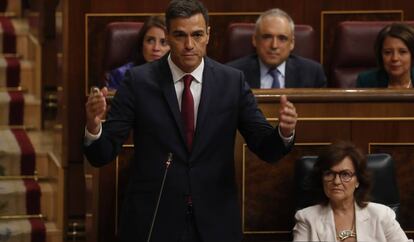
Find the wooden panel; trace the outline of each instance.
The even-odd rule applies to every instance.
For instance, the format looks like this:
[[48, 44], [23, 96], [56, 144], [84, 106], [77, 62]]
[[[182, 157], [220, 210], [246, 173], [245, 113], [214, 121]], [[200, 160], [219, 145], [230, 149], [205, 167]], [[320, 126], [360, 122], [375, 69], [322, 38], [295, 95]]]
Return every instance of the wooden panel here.
[[84, 85], [87, 93], [92, 85], [97, 86], [102, 86], [103, 70], [103, 63], [105, 43], [105, 29], [107, 24], [111, 22], [120, 22], [133, 21], [144, 22], [148, 17], [154, 14], [133, 14], [129, 15], [123, 14], [122, 15], [116, 14], [87, 14], [85, 19], [86, 23], [85, 24], [86, 28], [85, 30], [86, 34], [85, 47], [86, 50], [85, 55], [86, 64], [85, 69], [86, 71], [84, 80], [87, 80]]
[[[294, 224], [293, 220], [295, 199], [294, 190], [294, 161], [303, 155], [316, 155], [330, 143], [335, 140], [340, 139], [351, 140], [367, 152], [387, 152], [395, 157], [401, 200], [401, 225], [410, 237], [414, 237], [414, 215], [409, 208], [409, 204], [414, 204], [414, 192], [412, 186], [413, 180], [412, 176], [414, 165], [413, 153], [414, 149], [414, 109], [411, 108], [414, 102], [414, 90], [361, 90], [313, 89], [285, 89], [283, 90], [254, 90], [260, 107], [273, 125], [277, 122], [276, 112], [280, 95], [285, 93], [295, 104], [300, 116], [296, 131], [296, 143], [292, 152], [282, 160], [274, 164], [269, 164], [262, 161], [247, 148], [242, 137], [238, 134], [236, 139], [235, 156], [236, 177], [239, 189], [243, 231], [245, 237], [244, 241], [286, 241], [291, 240], [291, 230]], [[98, 199], [93, 199], [94, 203], [91, 207], [92, 217], [97, 216], [95, 235], [100, 236], [99, 241], [112, 241], [116, 238], [117, 222], [127, 180], [125, 176], [128, 172], [128, 161], [131, 156], [132, 149], [130, 145], [125, 147], [116, 162], [99, 169], [95, 175], [98, 179], [94, 189], [90, 189]], [[390, 142], [396, 145], [382, 145], [386, 142]], [[88, 228], [93, 227], [87, 222]], [[132, 144], [130, 138], [127, 143]]]
[[[59, 106], [63, 124], [63, 159], [64, 168], [84, 162], [80, 143], [83, 137], [83, 130], [85, 121], [83, 117], [85, 100], [78, 95], [86, 93], [85, 84], [89, 77], [86, 73], [85, 46], [85, 32], [86, 28], [85, 19], [85, 14], [104, 13], [156, 13], [163, 12], [169, 0], [149, 1], [142, 2], [134, 0], [61, 0], [63, 27], [62, 32], [63, 60], [63, 98]], [[245, 0], [236, 1], [206, 0], [204, 2], [211, 12], [259, 12], [277, 6], [288, 12], [298, 24], [309, 24], [315, 29], [316, 35], [320, 36], [320, 17], [321, 11], [354, 10], [404, 10], [404, 20], [414, 20], [414, 11], [411, 1], [403, 0], [371, 0], [367, 1], [355, 0], [344, 0], [326, 1], [320, 0], [310, 1], [300, 0], [296, 1], [280, 0], [261, 0], [259, 5], [257, 1]], [[72, 199], [68, 203], [67, 216], [83, 216], [83, 207], [76, 202], [72, 205]], [[303, 139], [312, 142], [312, 135], [321, 135], [324, 140], [331, 134], [316, 131], [320, 128], [317, 123], [311, 126], [312, 130], [304, 130], [310, 135]], [[68, 187], [67, 196], [76, 195], [77, 200], [83, 200], [83, 195], [79, 193], [80, 181], [77, 185]], [[67, 177], [75, 182], [83, 179], [83, 174], [81, 170], [80, 173], [69, 173]], [[306, 104], [301, 110], [300, 116], [304, 112], [311, 114], [318, 111], [314, 109], [317, 105], [306, 108]], [[269, 110], [276, 108], [276, 104], [269, 104]], [[254, 235], [253, 240], [257, 239], [260, 235]], [[212, 26], [214, 29], [223, 27]], [[247, 241], [251, 238], [247, 236]]]
[[[327, 69], [331, 61], [331, 50], [332, 50], [335, 37], [335, 30], [338, 23], [344, 21], [402, 21], [404, 12], [401, 10], [380, 10], [358, 11], [349, 11], [321, 11], [321, 39], [320, 43], [321, 53], [321, 62], [325, 67], [326, 73], [330, 74]], [[374, 48], [372, 45], [372, 49]]]
[[294, 184], [293, 174], [294, 172], [294, 161], [304, 155], [316, 155], [328, 144], [314, 144], [310, 143], [306, 144], [303, 143], [295, 146], [292, 152], [282, 160], [274, 164], [268, 164], [262, 161], [255, 155], [244, 145], [243, 148], [244, 157], [243, 164], [242, 195], [242, 205], [243, 231], [247, 234], [263, 233], [276, 234], [290, 234], [290, 231], [294, 224], [293, 217], [295, 212], [293, 204], [295, 203]]
[[400, 210], [400, 215], [399, 220], [405, 230], [411, 231], [410, 235], [414, 235], [414, 213], [412, 210], [412, 205], [414, 201], [414, 175], [414, 142], [410, 143], [402, 143], [396, 142], [394, 143], [370, 143], [369, 146], [370, 153], [389, 153], [393, 158], [395, 163], [395, 167], [398, 187], [399, 188], [400, 200], [401, 205]]
[[133, 153], [133, 146], [126, 144], [115, 161], [100, 168], [94, 168], [89, 165], [85, 166], [87, 191], [86, 192], [86, 218], [85, 223], [87, 241], [117, 241], [119, 218], [120, 209], [124, 198], [129, 176], [129, 161]]
[[[235, 153], [236, 159], [237, 177], [241, 193], [241, 200], [245, 241], [285, 241], [291, 239], [291, 230], [294, 224], [293, 220], [295, 199], [294, 190], [294, 161], [302, 155], [317, 155], [326, 144], [338, 139], [351, 140], [367, 152], [370, 142], [413, 142], [414, 124], [414, 111], [412, 107], [414, 100], [414, 90], [409, 90], [402, 94], [393, 93], [388, 90], [336, 90], [332, 89], [320, 90], [314, 89], [310, 90], [296, 89], [271, 91], [255, 90], [259, 105], [265, 114], [272, 122], [277, 121], [276, 114], [280, 94], [286, 94], [296, 105], [300, 118], [296, 131], [296, 143], [294, 151], [276, 164], [267, 164], [258, 158], [247, 149], [241, 137], [237, 137]], [[403, 229], [412, 237], [413, 213], [409, 210], [409, 205], [414, 203], [413, 189], [407, 186], [413, 182], [410, 175], [414, 166], [413, 153], [414, 144], [410, 149], [389, 149], [391, 154], [397, 153], [404, 158], [397, 158], [397, 174], [400, 178], [399, 183], [401, 198], [401, 209], [405, 214], [400, 222]]]

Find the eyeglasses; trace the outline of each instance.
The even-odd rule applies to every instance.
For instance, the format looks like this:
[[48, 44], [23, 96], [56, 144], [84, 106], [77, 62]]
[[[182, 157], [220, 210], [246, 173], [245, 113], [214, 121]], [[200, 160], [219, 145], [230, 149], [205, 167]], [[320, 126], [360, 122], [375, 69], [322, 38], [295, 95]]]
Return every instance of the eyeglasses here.
[[328, 171], [323, 172], [323, 180], [326, 181], [333, 181], [336, 177], [338, 175], [342, 182], [349, 182], [355, 174], [355, 172], [351, 172], [350, 170], [344, 170], [337, 172], [330, 170], [326, 170]]

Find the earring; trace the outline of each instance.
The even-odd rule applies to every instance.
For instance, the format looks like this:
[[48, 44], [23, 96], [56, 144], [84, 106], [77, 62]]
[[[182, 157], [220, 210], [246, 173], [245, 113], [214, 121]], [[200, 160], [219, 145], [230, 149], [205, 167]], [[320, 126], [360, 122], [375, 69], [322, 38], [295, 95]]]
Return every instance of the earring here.
[[359, 184], [356, 184], [355, 188], [358, 188], [359, 186]]

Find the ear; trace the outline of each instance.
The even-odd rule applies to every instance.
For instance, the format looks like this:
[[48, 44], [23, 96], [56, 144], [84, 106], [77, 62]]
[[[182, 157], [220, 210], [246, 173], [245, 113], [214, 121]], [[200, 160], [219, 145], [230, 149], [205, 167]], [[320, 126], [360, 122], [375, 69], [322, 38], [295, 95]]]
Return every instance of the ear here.
[[290, 46], [290, 50], [291, 52], [294, 48], [295, 44], [295, 38], [293, 34], [292, 39]]
[[209, 42], [210, 32], [211, 28], [209, 25], [207, 28], [206, 35], [207, 33], [207, 45]]
[[257, 45], [256, 40], [256, 34], [255, 32], [252, 36], [252, 44], [256, 49], [256, 43]]

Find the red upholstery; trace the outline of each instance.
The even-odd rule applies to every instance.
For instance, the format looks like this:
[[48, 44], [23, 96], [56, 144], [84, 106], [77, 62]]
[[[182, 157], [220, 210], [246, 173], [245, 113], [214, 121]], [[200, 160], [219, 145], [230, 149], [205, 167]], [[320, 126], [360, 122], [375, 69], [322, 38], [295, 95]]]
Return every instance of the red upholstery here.
[[103, 65], [105, 71], [111, 70], [124, 64], [130, 61], [132, 51], [137, 43], [138, 34], [143, 25], [143, 22], [112, 22], [107, 25], [106, 30], [105, 50], [104, 55], [104, 61]]
[[[330, 76], [328, 85], [333, 87], [350, 88], [354, 88], [356, 85], [356, 81], [357, 77], [360, 72], [374, 68], [377, 66], [374, 48], [375, 41], [378, 34], [381, 29], [392, 22], [388, 21], [345, 21], [339, 23], [336, 29], [335, 38], [332, 53], [332, 62], [330, 68]], [[414, 25], [414, 21], [407, 21], [406, 24]]]
[[[228, 27], [224, 50], [225, 50], [224, 56], [225, 62], [230, 61], [250, 54], [255, 52], [254, 46], [252, 44], [252, 36], [254, 33], [255, 23], [231, 23]], [[298, 55], [318, 61], [319, 57], [316, 46], [316, 40], [315, 33], [312, 27], [308, 25], [295, 25], [295, 47], [293, 53]]]

